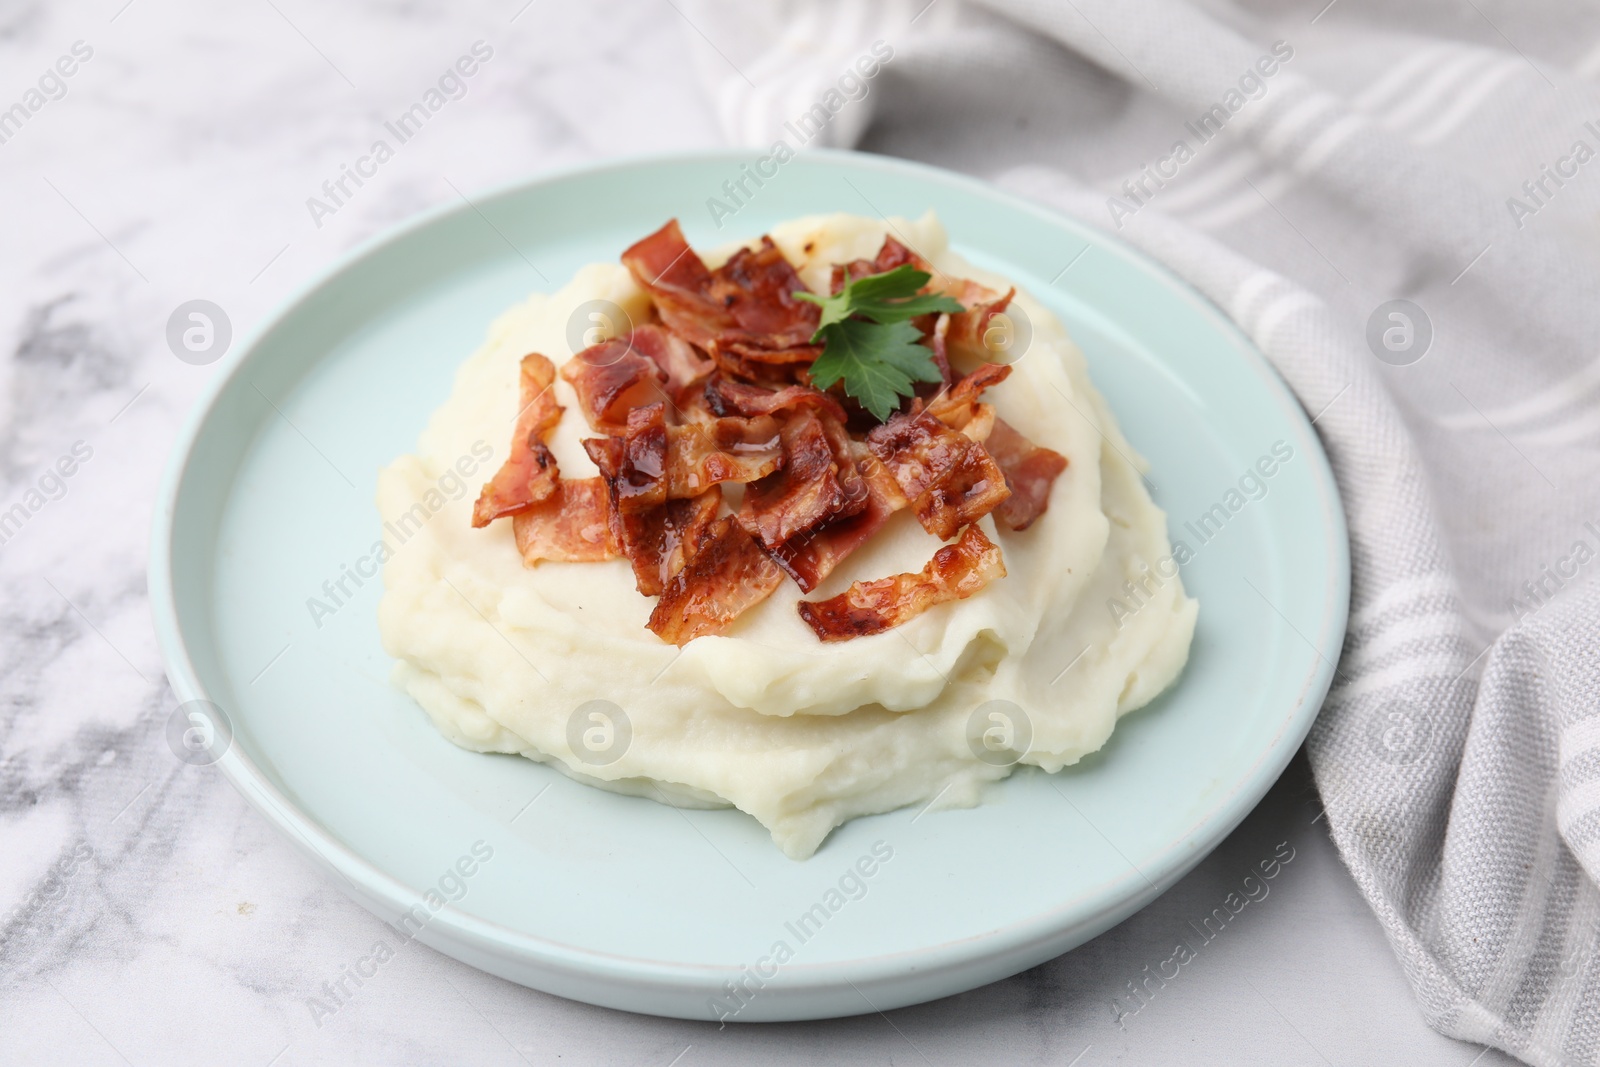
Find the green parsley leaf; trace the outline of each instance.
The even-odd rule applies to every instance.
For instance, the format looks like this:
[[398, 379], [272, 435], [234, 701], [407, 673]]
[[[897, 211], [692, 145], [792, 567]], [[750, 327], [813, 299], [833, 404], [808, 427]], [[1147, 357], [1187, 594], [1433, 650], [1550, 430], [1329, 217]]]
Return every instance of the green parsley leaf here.
[[822, 329], [857, 315], [881, 324], [900, 322], [925, 314], [944, 312], [957, 313], [965, 309], [956, 300], [943, 294], [917, 294], [929, 281], [932, 275], [906, 264], [889, 271], [847, 281], [840, 293], [825, 297], [809, 292], [796, 292], [794, 297], [822, 306], [822, 317], [814, 341], [822, 340]]
[[921, 331], [909, 321], [884, 324], [849, 319], [824, 327], [827, 342], [824, 352], [811, 366], [812, 385], [824, 390], [842, 379], [847, 392], [883, 423], [899, 405], [901, 397], [912, 395], [914, 381], [935, 382], [942, 380], [940, 372], [933, 360], [931, 350], [920, 343]]
[[930, 279], [929, 273], [905, 264], [892, 270], [848, 281], [839, 293], [826, 297], [803, 291], [794, 297], [818, 304], [822, 309], [819, 325], [811, 342], [825, 342], [825, 351], [811, 366], [812, 383], [822, 390], [843, 379], [845, 391], [882, 422], [899, 406], [901, 397], [913, 395], [913, 381], [936, 382], [941, 378], [930, 349], [919, 343], [922, 334], [909, 320], [926, 314], [957, 313], [965, 310], [959, 302], [944, 294], [918, 294]]

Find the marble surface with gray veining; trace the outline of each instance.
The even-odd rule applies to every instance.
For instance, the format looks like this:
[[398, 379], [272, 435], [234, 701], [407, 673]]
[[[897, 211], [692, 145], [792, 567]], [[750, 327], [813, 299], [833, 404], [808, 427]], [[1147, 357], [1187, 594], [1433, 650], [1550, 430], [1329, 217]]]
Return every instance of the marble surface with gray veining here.
[[[165, 341], [168, 315], [185, 300], [213, 300], [240, 331], [351, 246], [416, 212], [540, 170], [613, 156], [720, 144], [711, 108], [684, 55], [691, 35], [715, 39], [716, 25], [689, 26], [669, 0], [564, 4], [546, 0], [356, 0], [336, 5], [293, 0], [0, 1], [0, 113], [22, 102], [27, 118], [0, 126], [0, 512], [0, 624], [0, 1064], [598, 1063], [1054, 1063], [1509, 1064], [1426, 1029], [1387, 947], [1327, 838], [1304, 763], [1298, 760], [1248, 821], [1189, 877], [1144, 912], [1067, 956], [1001, 983], [935, 1004], [827, 1023], [731, 1027], [639, 1017], [566, 1001], [490, 977], [419, 946], [408, 950], [331, 1017], [315, 1018], [306, 1003], [328, 977], [372, 943], [379, 921], [352, 903], [244, 803], [214, 769], [178, 762], [162, 737], [173, 704], [152, 633], [145, 578], [153, 495], [180, 422], [217, 368], [177, 360]], [[306, 202], [372, 143], [375, 130], [480, 39], [494, 50], [461, 97], [329, 215], [314, 220]], [[1144, 980], [1257, 863], [1292, 853], [1269, 889], [1161, 984]]]

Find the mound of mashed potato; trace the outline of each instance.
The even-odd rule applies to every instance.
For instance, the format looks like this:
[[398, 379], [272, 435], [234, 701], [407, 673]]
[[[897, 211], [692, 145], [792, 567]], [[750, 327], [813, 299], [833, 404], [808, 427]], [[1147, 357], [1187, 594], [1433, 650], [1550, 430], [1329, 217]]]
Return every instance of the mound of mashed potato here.
[[[822, 644], [796, 613], [801, 591], [789, 581], [722, 635], [702, 636], [677, 649], [645, 627], [654, 601], [639, 594], [628, 562], [523, 564], [507, 520], [474, 530], [471, 493], [433, 513], [386, 561], [379, 621], [384, 647], [396, 660], [394, 680], [422, 706], [445, 737], [470, 750], [523, 755], [595, 785], [683, 806], [734, 806], [759, 820], [789, 857], [809, 858], [833, 828], [855, 817], [937, 800], [939, 808], [976, 805], [985, 786], [1024, 762], [1054, 772], [1105, 745], [1119, 716], [1145, 704], [1173, 682], [1186, 662], [1198, 607], [1176, 578], [1151, 584], [1146, 568], [1171, 555], [1164, 514], [1150, 499], [1115, 420], [1088, 378], [1083, 357], [1050, 311], [1018, 292], [1033, 335], [1008, 379], [985, 395], [998, 414], [1034, 441], [1069, 458], [1044, 515], [1024, 532], [981, 528], [1002, 549], [1008, 574], [966, 599], [940, 604], [896, 629], [837, 643]], [[621, 264], [594, 264], [553, 295], [535, 294], [494, 321], [485, 344], [459, 369], [452, 395], [433, 415], [414, 453], [398, 457], [378, 478], [377, 505], [384, 521], [399, 524], [461, 458], [494, 454], [480, 469], [493, 470], [505, 457], [518, 407], [519, 360], [533, 350], [560, 364], [573, 355], [568, 323], [587, 301], [610, 301], [643, 323], [650, 301]], [[1010, 284], [951, 253], [942, 225], [930, 214], [913, 223], [839, 215], [799, 218], [769, 233], [812, 290], [826, 292], [831, 264], [875, 256], [889, 229], [944, 271], [1004, 291]], [[921, 570], [939, 544], [906, 508], [805, 598], [833, 597], [853, 581]], [[590, 434], [566, 381], [554, 386], [567, 413], [550, 443], [565, 478], [596, 474], [579, 441]], [[1118, 619], [1106, 606], [1132, 580], [1153, 591], [1141, 608]], [[733, 251], [704, 254], [713, 267]]]

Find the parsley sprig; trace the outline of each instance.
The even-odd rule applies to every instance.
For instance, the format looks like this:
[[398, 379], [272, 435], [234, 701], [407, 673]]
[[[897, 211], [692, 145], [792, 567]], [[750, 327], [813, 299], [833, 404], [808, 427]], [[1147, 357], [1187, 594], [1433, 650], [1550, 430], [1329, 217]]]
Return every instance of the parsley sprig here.
[[845, 391], [882, 422], [900, 405], [900, 399], [913, 394], [913, 382], [936, 382], [942, 379], [929, 348], [919, 343], [922, 332], [909, 320], [931, 313], [959, 313], [965, 309], [958, 301], [944, 294], [918, 294], [931, 278], [929, 273], [905, 264], [892, 270], [847, 281], [840, 293], [828, 296], [799, 291], [794, 297], [818, 304], [822, 309], [819, 327], [810, 340], [825, 343], [824, 351], [811, 366], [812, 385], [824, 390], [842, 379]]

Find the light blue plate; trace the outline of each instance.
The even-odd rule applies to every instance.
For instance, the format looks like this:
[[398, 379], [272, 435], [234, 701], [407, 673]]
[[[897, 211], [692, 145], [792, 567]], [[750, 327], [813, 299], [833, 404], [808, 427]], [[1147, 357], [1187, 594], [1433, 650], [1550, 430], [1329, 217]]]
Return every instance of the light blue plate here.
[[[1344, 631], [1349, 579], [1345, 524], [1328, 464], [1300, 407], [1263, 358], [1203, 297], [1110, 237], [948, 172], [877, 157], [818, 151], [793, 160], [719, 231], [705, 206], [747, 158], [729, 152], [625, 162], [528, 182], [421, 218], [349, 256], [234, 349], [186, 430], [165, 480], [155, 525], [150, 590], [171, 683], [180, 701], [209, 700], [224, 710], [233, 738], [217, 764], [247, 799], [381, 918], [414, 917], [399, 932], [491, 973], [562, 996], [643, 1013], [747, 1021], [843, 1016], [925, 1001], [1005, 977], [1070, 949], [1135, 912], [1188, 871], [1256, 805], [1303, 739], [1325, 695]], [[937, 210], [960, 252], [1024, 286], [1065, 320], [1132, 443], [1151, 460], [1155, 499], [1169, 512], [1171, 534], [1195, 552], [1182, 577], [1202, 608], [1189, 666], [1172, 692], [1124, 720], [1104, 751], [1055, 776], [1019, 772], [977, 809], [920, 814], [910, 809], [848, 823], [807, 862], [786, 860], [755, 821], [733, 810], [686, 812], [585, 787], [526, 759], [469, 753], [445, 741], [411, 700], [391, 687], [375, 621], [379, 582], [367, 579], [332, 617], [315, 624], [306, 602], [365, 556], [380, 535], [373, 498], [377, 469], [407, 450], [495, 316], [532, 290], [550, 290], [676, 215], [698, 246], [756, 234], [790, 216], [831, 211], [916, 215]], [[1293, 453], [1268, 479], [1240, 482], [1276, 445]], [[870, 878], [848, 873], [878, 847]], [[1189, 528], [1209, 512], [1205, 542]], [[729, 981], [753, 992], [729, 999]]]

